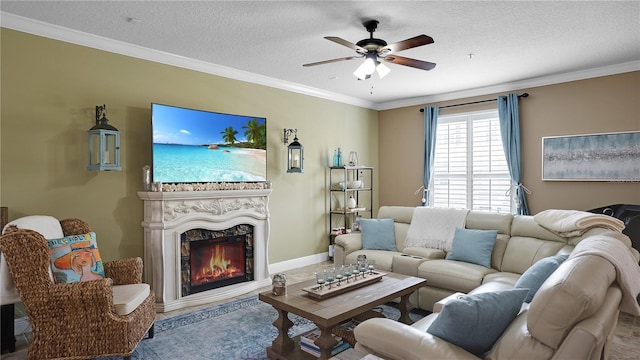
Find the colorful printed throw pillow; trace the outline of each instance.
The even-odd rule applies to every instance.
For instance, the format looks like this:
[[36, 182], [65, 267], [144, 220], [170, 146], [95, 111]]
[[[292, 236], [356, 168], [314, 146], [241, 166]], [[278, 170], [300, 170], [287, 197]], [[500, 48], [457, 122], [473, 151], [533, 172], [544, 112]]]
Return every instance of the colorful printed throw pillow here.
[[54, 282], [58, 284], [95, 280], [102, 279], [105, 277], [104, 269], [97, 245], [95, 232], [91, 232], [86, 234], [69, 236], [57, 239], [53, 239], [47, 240], [49, 245], [51, 269], [54, 276]]

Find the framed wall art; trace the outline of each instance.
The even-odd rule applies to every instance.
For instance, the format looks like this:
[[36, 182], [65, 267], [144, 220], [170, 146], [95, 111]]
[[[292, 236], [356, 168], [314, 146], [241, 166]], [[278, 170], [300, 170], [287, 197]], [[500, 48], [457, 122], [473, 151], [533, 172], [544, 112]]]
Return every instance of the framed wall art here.
[[605, 133], [580, 135], [542, 137], [542, 180], [547, 181], [640, 181], [640, 131], [627, 132]]

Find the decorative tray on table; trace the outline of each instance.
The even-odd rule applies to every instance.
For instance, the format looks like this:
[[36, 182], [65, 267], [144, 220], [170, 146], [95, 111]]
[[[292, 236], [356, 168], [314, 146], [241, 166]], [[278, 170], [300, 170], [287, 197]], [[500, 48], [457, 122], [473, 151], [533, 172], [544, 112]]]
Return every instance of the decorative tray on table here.
[[307, 292], [308, 296], [318, 299], [324, 299], [361, 287], [381, 280], [386, 273], [376, 270], [372, 271], [367, 271], [366, 276], [358, 275], [357, 279], [353, 278], [349, 278], [348, 281], [344, 278], [339, 282], [335, 281], [330, 285], [325, 283], [321, 285], [318, 284], [300, 289]]

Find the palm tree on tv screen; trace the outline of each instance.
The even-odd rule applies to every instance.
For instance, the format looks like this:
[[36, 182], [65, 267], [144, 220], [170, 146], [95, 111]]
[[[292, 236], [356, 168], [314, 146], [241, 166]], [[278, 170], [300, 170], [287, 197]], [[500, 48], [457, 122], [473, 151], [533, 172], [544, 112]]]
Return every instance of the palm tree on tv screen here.
[[231, 144], [233, 145], [237, 140], [235, 136], [236, 135], [238, 134], [238, 131], [234, 130], [232, 126], [230, 126], [226, 128], [220, 133], [223, 135], [223, 139], [226, 143]]
[[266, 126], [264, 123], [260, 124], [257, 119], [253, 119], [248, 121], [246, 125], [241, 128], [245, 129], [244, 135], [247, 139], [255, 148], [262, 149], [266, 149]]

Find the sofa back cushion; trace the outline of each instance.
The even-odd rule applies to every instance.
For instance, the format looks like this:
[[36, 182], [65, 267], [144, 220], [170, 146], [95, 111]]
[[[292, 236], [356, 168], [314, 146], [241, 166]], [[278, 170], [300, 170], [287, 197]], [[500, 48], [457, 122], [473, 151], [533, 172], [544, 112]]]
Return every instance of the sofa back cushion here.
[[413, 211], [416, 207], [396, 206], [381, 206], [378, 211], [377, 218], [393, 218], [396, 223], [401, 223], [410, 224], [413, 215]]
[[394, 224], [396, 247], [399, 250], [404, 249], [407, 234], [411, 221], [415, 207], [397, 206], [381, 206], [378, 211], [377, 218], [381, 219], [386, 218], [394, 218]]
[[543, 284], [538, 291], [530, 304], [527, 324], [530, 334], [539, 341], [556, 350], [576, 323], [593, 315], [602, 305], [609, 288], [616, 278], [616, 270], [610, 262], [599, 256], [587, 255], [566, 260]]
[[491, 257], [491, 267], [495, 269], [500, 269], [503, 257], [508, 241], [510, 237], [513, 215], [511, 214], [477, 211], [472, 210], [467, 215], [465, 226], [466, 229], [491, 230], [497, 230], [498, 234], [494, 245]]
[[541, 259], [558, 254], [567, 245], [568, 239], [560, 237], [542, 227], [535, 222], [532, 216], [521, 215], [513, 218], [511, 229], [511, 237], [506, 246], [501, 265], [500, 270], [503, 271], [523, 274], [528, 268]]

